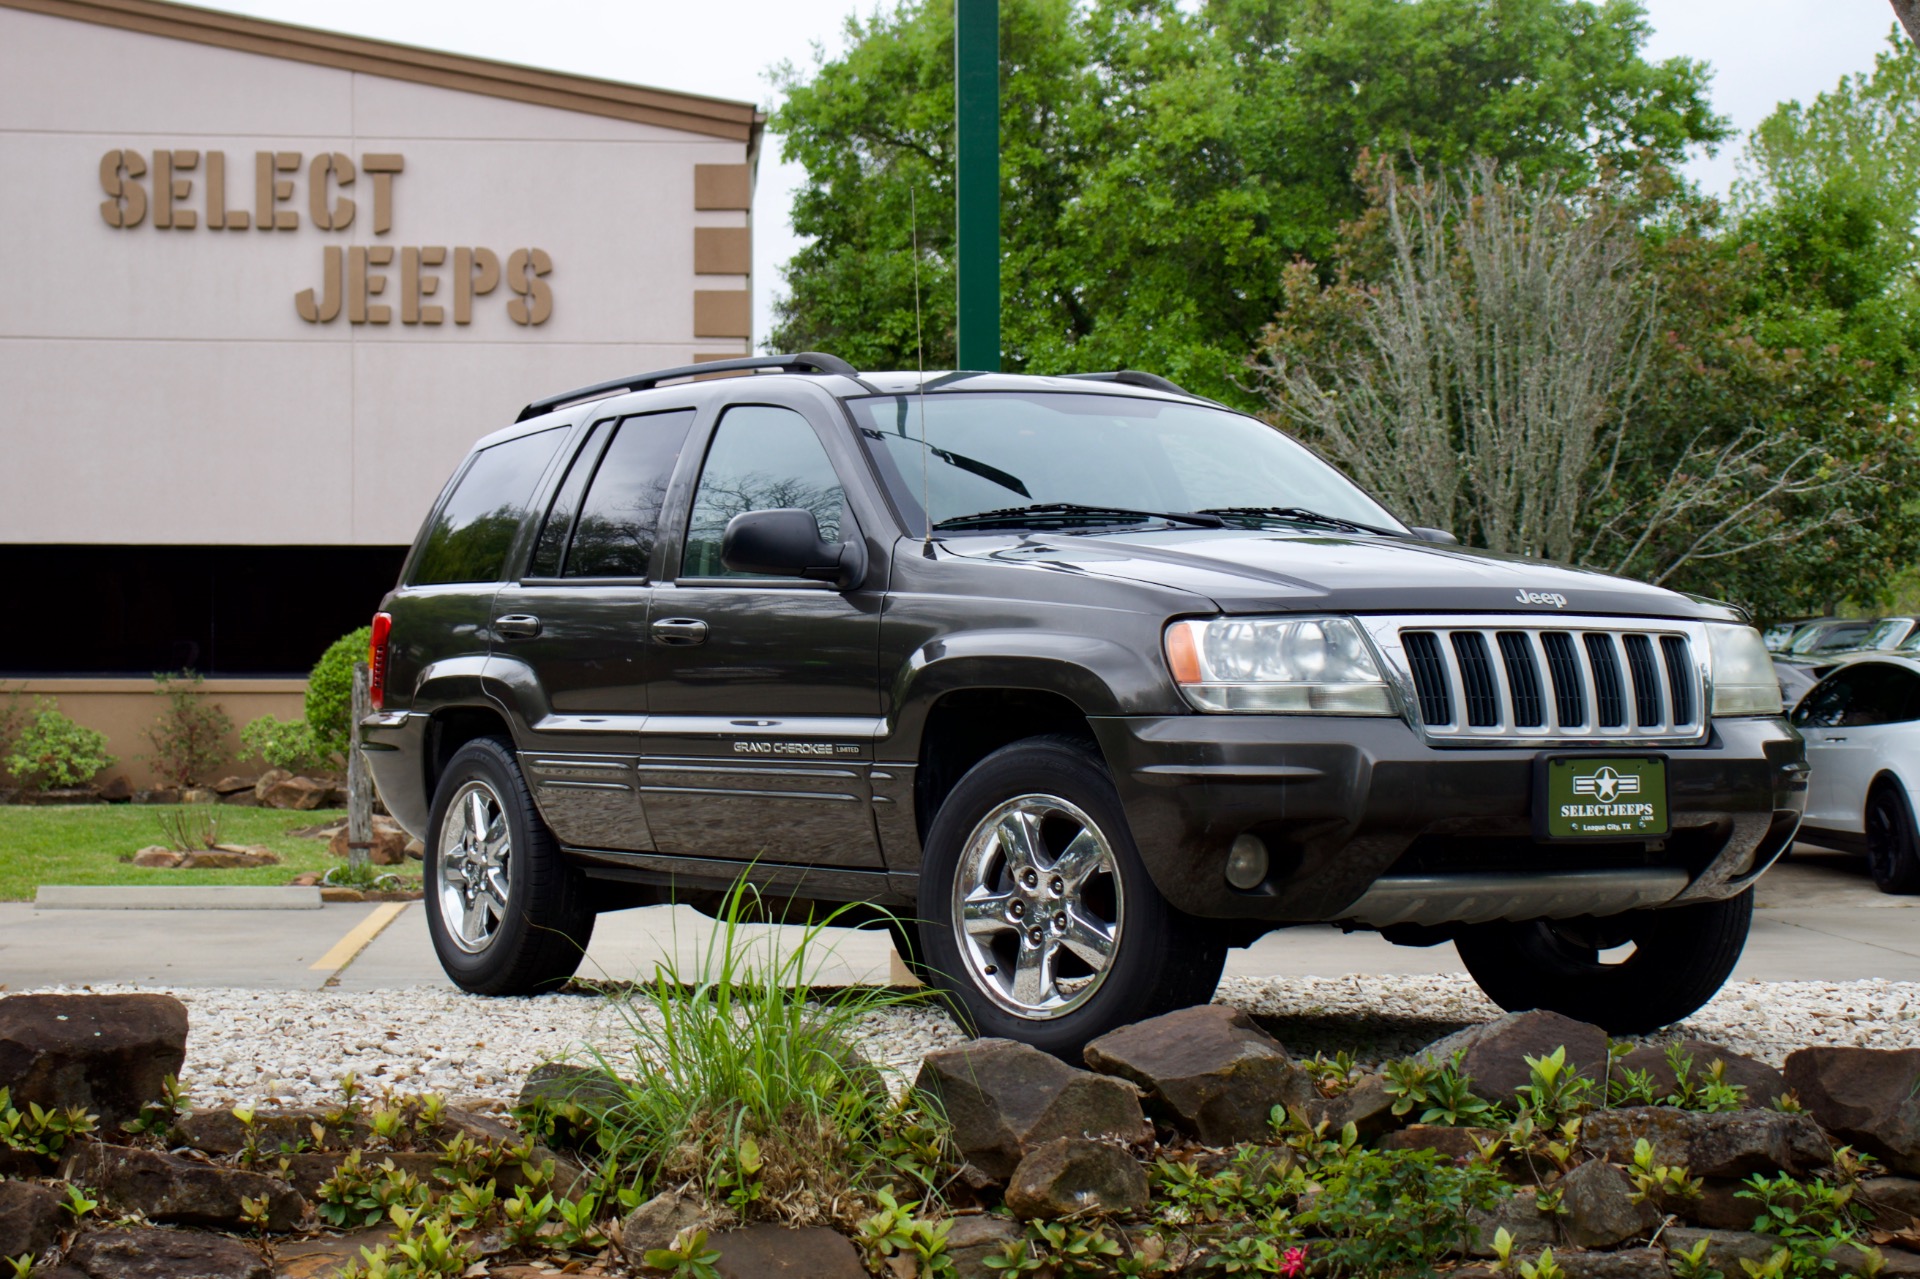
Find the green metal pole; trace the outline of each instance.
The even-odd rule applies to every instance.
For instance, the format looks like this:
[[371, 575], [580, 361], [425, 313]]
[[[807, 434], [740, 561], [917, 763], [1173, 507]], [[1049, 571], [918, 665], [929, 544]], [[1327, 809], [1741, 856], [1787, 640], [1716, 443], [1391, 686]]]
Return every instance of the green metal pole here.
[[956, 367], [967, 370], [999, 371], [1001, 367], [1000, 314], [999, 71], [998, 0], [955, 0], [956, 150], [956, 263], [957, 285]]

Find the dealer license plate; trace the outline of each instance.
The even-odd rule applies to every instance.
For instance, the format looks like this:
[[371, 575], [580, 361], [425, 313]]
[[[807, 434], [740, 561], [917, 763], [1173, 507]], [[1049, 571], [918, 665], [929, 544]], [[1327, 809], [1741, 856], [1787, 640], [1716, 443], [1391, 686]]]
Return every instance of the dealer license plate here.
[[1664, 835], [1670, 830], [1665, 759], [1661, 757], [1581, 757], [1545, 757], [1541, 797], [1544, 833], [1548, 838], [1601, 838], [1629, 839]]

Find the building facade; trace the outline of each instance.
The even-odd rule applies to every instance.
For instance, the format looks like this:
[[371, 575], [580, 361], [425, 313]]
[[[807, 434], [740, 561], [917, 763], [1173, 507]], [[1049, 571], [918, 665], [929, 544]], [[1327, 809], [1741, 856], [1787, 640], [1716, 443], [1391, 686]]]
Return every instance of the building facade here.
[[15, 248], [10, 304], [0, 310], [0, 571], [36, 621], [0, 629], [0, 682], [57, 697], [69, 714], [107, 729], [124, 759], [140, 749], [127, 727], [151, 719], [151, 672], [192, 669], [247, 706], [297, 704], [300, 677], [330, 641], [368, 618], [442, 483], [475, 439], [508, 422], [531, 397], [644, 369], [743, 354], [749, 349], [751, 193], [763, 118], [752, 105], [541, 71], [144, 0], [0, 0], [0, 225]]

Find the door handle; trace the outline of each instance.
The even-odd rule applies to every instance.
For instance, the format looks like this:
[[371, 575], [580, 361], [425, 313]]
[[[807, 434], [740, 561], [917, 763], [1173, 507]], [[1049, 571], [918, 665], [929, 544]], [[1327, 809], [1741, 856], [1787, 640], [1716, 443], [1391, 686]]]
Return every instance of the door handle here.
[[538, 617], [530, 614], [509, 614], [494, 619], [494, 629], [501, 636], [507, 638], [533, 638], [541, 634], [542, 624]]
[[707, 638], [708, 626], [703, 620], [683, 618], [669, 618], [653, 622], [650, 627], [651, 634], [659, 642], [666, 645], [689, 646], [701, 644]]
[[1844, 736], [1829, 736], [1824, 739], [1825, 743], [1829, 744], [1846, 743], [1849, 739]]

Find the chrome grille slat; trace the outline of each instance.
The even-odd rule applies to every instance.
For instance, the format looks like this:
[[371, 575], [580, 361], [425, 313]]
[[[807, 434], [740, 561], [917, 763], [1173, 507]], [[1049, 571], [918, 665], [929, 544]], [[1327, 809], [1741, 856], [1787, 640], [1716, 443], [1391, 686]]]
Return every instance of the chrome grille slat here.
[[1487, 745], [1668, 745], [1697, 743], [1706, 733], [1707, 682], [1699, 657], [1706, 650], [1699, 622], [1555, 616], [1418, 616], [1361, 618], [1416, 719], [1416, 727], [1434, 744]]

